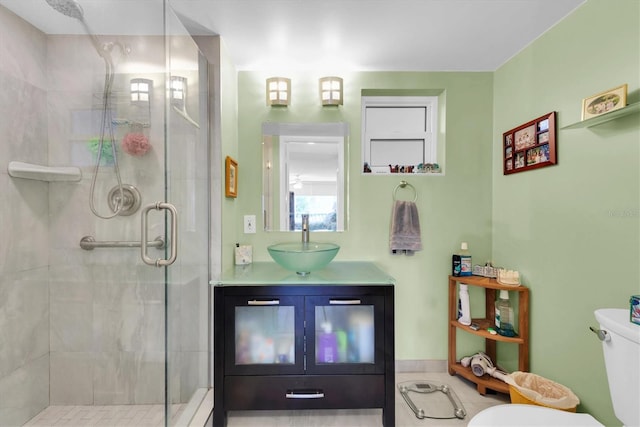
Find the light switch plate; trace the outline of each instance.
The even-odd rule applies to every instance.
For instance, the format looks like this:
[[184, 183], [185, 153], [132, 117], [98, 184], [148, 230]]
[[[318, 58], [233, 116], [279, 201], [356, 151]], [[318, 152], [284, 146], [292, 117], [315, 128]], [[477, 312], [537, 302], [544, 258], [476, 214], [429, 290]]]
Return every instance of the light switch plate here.
[[256, 216], [254, 215], [245, 215], [244, 218], [244, 233], [247, 234], [255, 234], [256, 232]]

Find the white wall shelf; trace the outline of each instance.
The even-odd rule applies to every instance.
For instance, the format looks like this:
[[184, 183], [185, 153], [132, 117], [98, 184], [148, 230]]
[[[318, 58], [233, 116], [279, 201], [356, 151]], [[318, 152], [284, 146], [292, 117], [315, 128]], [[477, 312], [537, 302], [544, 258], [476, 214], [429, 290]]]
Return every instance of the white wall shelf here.
[[636, 113], [640, 113], [640, 102], [630, 104], [623, 108], [607, 113], [589, 119], [583, 120], [563, 127], [560, 129], [575, 129], [595, 126], [621, 117]]
[[34, 164], [15, 161], [9, 162], [8, 172], [11, 177], [43, 181], [48, 182], [76, 182], [81, 180], [82, 174], [80, 169], [76, 167], [53, 167]]

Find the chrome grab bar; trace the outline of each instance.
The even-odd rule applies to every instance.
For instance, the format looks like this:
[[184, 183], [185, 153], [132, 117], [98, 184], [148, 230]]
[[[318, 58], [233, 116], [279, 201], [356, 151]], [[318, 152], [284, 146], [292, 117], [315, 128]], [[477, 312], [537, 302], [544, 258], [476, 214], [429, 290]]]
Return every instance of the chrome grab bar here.
[[[92, 250], [96, 248], [132, 248], [141, 246], [141, 241], [96, 241], [95, 237], [91, 236], [83, 236], [80, 241], [80, 247], [85, 250]], [[158, 236], [153, 241], [147, 242], [147, 246], [161, 249], [164, 248], [165, 242], [163, 236]]]
[[[168, 266], [174, 263], [177, 257], [177, 210], [173, 204], [162, 202], [158, 202], [146, 206], [142, 209], [141, 218], [141, 240], [140, 244], [141, 250], [141, 257], [144, 263], [158, 267]], [[170, 256], [166, 259], [159, 258], [154, 260], [147, 255], [148, 240], [147, 239], [147, 219], [149, 211], [153, 209], [158, 210], [167, 210], [171, 213], [170, 246]]]

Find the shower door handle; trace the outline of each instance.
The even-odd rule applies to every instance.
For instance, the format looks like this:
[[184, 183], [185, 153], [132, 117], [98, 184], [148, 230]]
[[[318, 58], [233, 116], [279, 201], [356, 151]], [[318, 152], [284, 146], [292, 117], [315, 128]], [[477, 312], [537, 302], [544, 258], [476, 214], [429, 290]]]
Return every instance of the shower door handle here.
[[[144, 263], [158, 267], [167, 266], [173, 264], [177, 257], [177, 210], [173, 204], [162, 202], [158, 202], [146, 206], [142, 209], [141, 218], [141, 256]], [[147, 219], [149, 211], [153, 209], [158, 210], [168, 210], [171, 214], [170, 241], [170, 256], [166, 259], [152, 259], [147, 254], [148, 241], [147, 232]]]

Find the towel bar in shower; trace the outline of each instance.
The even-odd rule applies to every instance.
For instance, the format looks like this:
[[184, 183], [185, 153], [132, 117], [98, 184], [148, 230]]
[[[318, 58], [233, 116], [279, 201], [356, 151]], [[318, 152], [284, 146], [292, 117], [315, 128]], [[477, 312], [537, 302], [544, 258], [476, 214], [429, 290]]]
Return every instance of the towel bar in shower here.
[[[96, 248], [127, 248], [140, 247], [142, 242], [138, 241], [96, 241], [93, 236], [84, 236], [80, 241], [80, 247], [85, 250], [92, 250]], [[162, 236], [158, 236], [154, 241], [147, 242], [147, 247], [163, 248], [165, 244], [164, 238]]]

